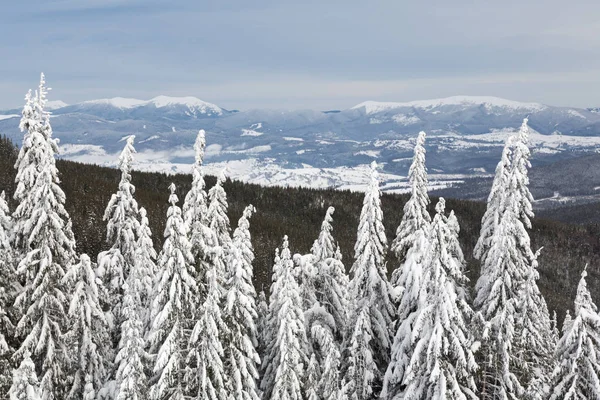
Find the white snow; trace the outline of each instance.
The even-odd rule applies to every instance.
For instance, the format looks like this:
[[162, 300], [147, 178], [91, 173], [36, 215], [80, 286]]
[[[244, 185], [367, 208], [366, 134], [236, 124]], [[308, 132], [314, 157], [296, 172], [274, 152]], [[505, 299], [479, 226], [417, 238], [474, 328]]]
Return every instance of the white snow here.
[[242, 129], [242, 134], [239, 136], [252, 136], [256, 137], [261, 136], [265, 133], [261, 132], [259, 132], [255, 130], [251, 129]]
[[11, 114], [7, 115], [0, 115], [0, 120], [10, 119], [12, 118], [21, 117], [18, 115], [14, 114]]
[[392, 117], [393, 120], [400, 125], [405, 125], [403, 126], [411, 125], [415, 124], [422, 120], [415, 116], [409, 116], [402, 114], [397, 114]]
[[146, 101], [136, 99], [119, 97], [115, 97], [110, 99], [99, 99], [95, 100], [85, 101], [80, 104], [87, 105], [91, 104], [96, 105], [107, 105], [122, 109], [127, 109], [141, 106], [147, 103]]
[[368, 150], [364, 151], [355, 152], [354, 155], [354, 156], [363, 155], [370, 157], [377, 158], [380, 156], [380, 151], [371, 150]]
[[45, 109], [48, 110], [54, 110], [62, 108], [67, 106], [70, 105], [60, 100], [54, 100], [52, 101], [48, 101], [45, 106]]
[[80, 104], [103, 104], [122, 109], [129, 109], [144, 106], [152, 105], [158, 108], [162, 108], [172, 106], [186, 106], [192, 113], [199, 112], [203, 114], [213, 114], [222, 115], [222, 109], [215, 105], [190, 96], [186, 97], [171, 97], [161, 95], [146, 101], [137, 99], [118, 97], [107, 99], [102, 99], [86, 101]]
[[524, 109], [534, 111], [541, 111], [547, 107], [538, 103], [528, 103], [520, 102], [489, 96], [454, 96], [445, 98], [406, 102], [388, 102], [366, 101], [351, 108], [356, 109], [364, 108], [367, 115], [387, 111], [392, 109], [408, 107], [422, 109], [432, 109], [443, 106], [454, 105], [486, 105], [494, 107], [500, 107], [514, 109]]
[[583, 119], [587, 119], [586, 117], [579, 112], [575, 110], [571, 109], [567, 111], [569, 115]]
[[296, 141], [303, 142], [304, 140], [305, 139], [294, 137], [283, 137], [284, 140], [289, 141]]
[[158, 135], [154, 135], [144, 140], [138, 142], [139, 144], [147, 142], [158, 139], [161, 137]]

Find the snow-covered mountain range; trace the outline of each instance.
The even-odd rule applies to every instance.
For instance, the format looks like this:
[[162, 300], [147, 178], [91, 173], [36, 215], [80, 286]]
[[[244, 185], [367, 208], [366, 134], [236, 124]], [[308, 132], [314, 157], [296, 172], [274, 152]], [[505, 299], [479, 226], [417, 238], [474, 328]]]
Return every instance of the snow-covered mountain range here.
[[[399, 103], [367, 101], [349, 109], [330, 111], [298, 110], [294, 111], [266, 110], [231, 111], [193, 97], [175, 97], [159, 96], [149, 100], [118, 98], [94, 100], [71, 105], [56, 101], [49, 103], [55, 137], [60, 138], [62, 157], [79, 161], [113, 165], [126, 137], [136, 135], [137, 169], [172, 172], [187, 172], [193, 159], [193, 143], [198, 129], [207, 130], [206, 159], [210, 173], [226, 167], [231, 177], [265, 185], [295, 185], [360, 189], [366, 183], [365, 166], [375, 159], [383, 168], [384, 191], [404, 191], [415, 138], [420, 129], [427, 132], [427, 162], [433, 186], [443, 186], [468, 176], [492, 174], [505, 139], [527, 116], [532, 130], [532, 163], [540, 165], [600, 150], [600, 114], [594, 109], [557, 107], [535, 103], [524, 103], [492, 97], [460, 96], [441, 99]], [[0, 134], [5, 134], [19, 143], [22, 136], [18, 128], [20, 109], [0, 111]]]

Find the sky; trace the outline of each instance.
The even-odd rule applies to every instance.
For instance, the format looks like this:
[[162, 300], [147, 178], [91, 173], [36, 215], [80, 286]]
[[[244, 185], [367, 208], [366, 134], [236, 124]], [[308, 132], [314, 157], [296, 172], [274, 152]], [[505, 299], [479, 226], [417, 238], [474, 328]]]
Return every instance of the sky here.
[[344, 109], [367, 100], [406, 101], [461, 95], [484, 95], [563, 106], [583, 107], [600, 106], [600, 0], [525, 0], [432, 0], [428, 1], [396, 0], [33, 0], [27, 1], [5, 0], [0, 11], [0, 109], [21, 107], [26, 90], [36, 86], [42, 70], [53, 90], [48, 98], [72, 103], [99, 98], [124, 97], [147, 99], [160, 95], [193, 96], [228, 109], [278, 108], [287, 109]]

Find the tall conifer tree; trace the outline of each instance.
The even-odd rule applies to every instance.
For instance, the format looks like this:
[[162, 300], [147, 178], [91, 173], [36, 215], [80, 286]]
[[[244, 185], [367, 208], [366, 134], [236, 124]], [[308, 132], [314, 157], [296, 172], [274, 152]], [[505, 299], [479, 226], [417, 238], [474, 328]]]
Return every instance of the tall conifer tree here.
[[15, 198], [19, 204], [14, 214], [15, 224], [15, 245], [24, 254], [18, 266], [17, 272], [24, 286], [15, 301], [15, 308], [21, 316], [16, 327], [17, 336], [21, 339], [21, 345], [14, 355], [16, 361], [22, 360], [26, 352], [30, 352], [40, 381], [41, 394], [44, 400], [60, 399], [65, 397], [69, 359], [63, 336], [66, 331], [66, 311], [68, 300], [62, 280], [74, 258], [75, 243], [69, 216], [64, 207], [65, 196], [59, 185], [58, 171], [55, 164], [55, 155], [58, 151], [58, 143], [52, 136], [49, 113], [45, 111], [47, 90], [43, 73], [39, 88], [35, 95], [28, 94], [20, 126], [25, 133], [22, 146], [15, 166], [17, 170]]
[[151, 398], [155, 400], [170, 399], [183, 399], [186, 394], [186, 385], [184, 378], [186, 368], [187, 346], [189, 339], [189, 332], [192, 327], [195, 306], [198, 302], [196, 281], [194, 275], [193, 257], [187, 234], [187, 227], [183, 220], [181, 210], [177, 205], [178, 199], [175, 193], [175, 185], [171, 183], [169, 200], [170, 206], [167, 213], [167, 222], [165, 230], [165, 239], [158, 263], [160, 269], [157, 277], [152, 306], [152, 313], [153, 321], [149, 338], [152, 353], [157, 355], [153, 370], [155, 377], [151, 392]]
[[[352, 277], [349, 288], [349, 294], [352, 304], [350, 320], [355, 322], [349, 329], [346, 339], [345, 348], [347, 365], [346, 370], [346, 382], [354, 382], [354, 391], [361, 400], [368, 392], [378, 395], [381, 388], [383, 373], [389, 361], [390, 341], [390, 329], [394, 313], [393, 305], [390, 296], [390, 285], [387, 279], [385, 264], [385, 257], [387, 249], [387, 240], [383, 223], [377, 165], [374, 161], [371, 167], [371, 180], [363, 201], [355, 247], [355, 261], [351, 270]], [[367, 346], [362, 351], [355, 351], [359, 346]], [[361, 386], [369, 384], [370, 389]], [[361, 358], [370, 359], [368, 363]], [[366, 358], [366, 352], [371, 354]], [[364, 376], [357, 376], [358, 372]]]
[[587, 271], [584, 269], [579, 283], [575, 300], [575, 317], [572, 321], [565, 318], [563, 334], [558, 343], [555, 354], [558, 363], [552, 375], [551, 391], [550, 400], [571, 400], [600, 399], [600, 317], [596, 306], [593, 302], [586, 284]]

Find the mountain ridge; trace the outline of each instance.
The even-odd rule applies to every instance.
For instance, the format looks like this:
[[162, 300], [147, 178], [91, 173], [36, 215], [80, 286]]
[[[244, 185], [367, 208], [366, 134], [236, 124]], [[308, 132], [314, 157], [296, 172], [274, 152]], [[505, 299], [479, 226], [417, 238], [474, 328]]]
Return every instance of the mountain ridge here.
[[[261, 109], [233, 112], [194, 97], [157, 96], [149, 100], [118, 98], [93, 100], [60, 107], [50, 112], [55, 137], [60, 138], [62, 158], [111, 166], [123, 144], [121, 139], [135, 134], [139, 169], [172, 173], [187, 172], [193, 161], [193, 146], [198, 129], [205, 129], [207, 138], [206, 166], [216, 171], [228, 167], [232, 178], [265, 185], [276, 185], [347, 188], [361, 191], [366, 185], [365, 166], [376, 160], [385, 178], [383, 186], [386, 191], [401, 192], [407, 189], [407, 174], [411, 161], [415, 138], [421, 129], [427, 132], [428, 167], [433, 177], [432, 184], [439, 188], [470, 177], [492, 175], [506, 138], [528, 117], [532, 132], [531, 136], [532, 164], [542, 165], [600, 151], [600, 114], [589, 110], [519, 102], [488, 96], [460, 96], [403, 103], [368, 102], [334, 113], [311, 110], [288, 111]], [[19, 126], [20, 109], [0, 111], [0, 134], [4, 134], [18, 144], [23, 139]]]

